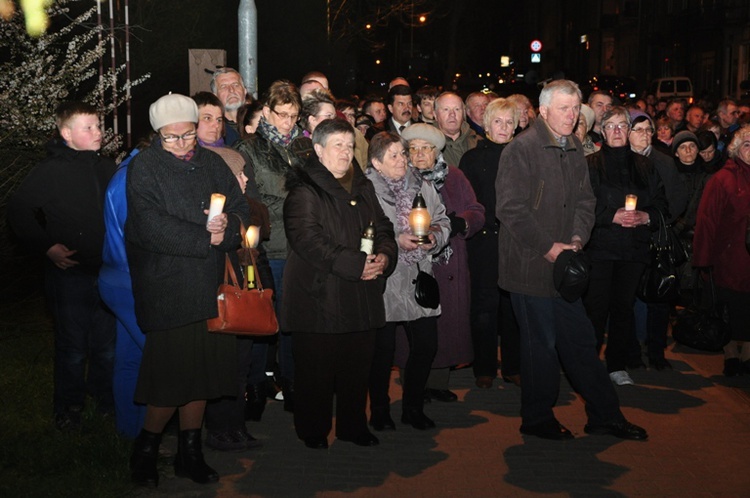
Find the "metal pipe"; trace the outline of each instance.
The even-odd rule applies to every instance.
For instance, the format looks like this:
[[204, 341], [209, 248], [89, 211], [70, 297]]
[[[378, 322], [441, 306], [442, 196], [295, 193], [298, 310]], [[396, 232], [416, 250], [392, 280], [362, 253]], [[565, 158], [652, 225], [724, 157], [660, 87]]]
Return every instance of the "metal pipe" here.
[[258, 70], [257, 65], [257, 8], [254, 0], [241, 0], [238, 9], [239, 68], [238, 69], [244, 80], [247, 92], [252, 95], [255, 100], [258, 96], [257, 87]]

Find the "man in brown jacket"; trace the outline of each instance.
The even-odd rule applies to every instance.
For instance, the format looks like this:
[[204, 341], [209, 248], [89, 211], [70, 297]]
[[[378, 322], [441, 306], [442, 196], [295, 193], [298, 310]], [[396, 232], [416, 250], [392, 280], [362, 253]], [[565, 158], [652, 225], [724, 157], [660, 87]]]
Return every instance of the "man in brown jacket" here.
[[573, 439], [573, 434], [555, 419], [553, 410], [559, 391], [561, 362], [574, 387], [585, 400], [588, 422], [583, 431], [590, 434], [607, 434], [626, 439], [642, 440], [648, 438], [645, 430], [626, 421], [619, 407], [619, 401], [604, 366], [598, 358], [594, 331], [580, 298], [571, 303], [561, 297], [553, 285], [553, 265], [563, 250], [579, 251], [588, 240], [594, 221], [595, 201], [581, 144], [573, 134], [580, 109], [581, 93], [574, 81], [556, 80], [545, 86], [540, 95], [540, 119], [510, 143], [501, 156], [496, 185], [497, 199], [496, 214], [500, 222], [499, 245], [499, 286], [509, 291], [521, 334], [522, 423], [520, 433], [555, 440]]

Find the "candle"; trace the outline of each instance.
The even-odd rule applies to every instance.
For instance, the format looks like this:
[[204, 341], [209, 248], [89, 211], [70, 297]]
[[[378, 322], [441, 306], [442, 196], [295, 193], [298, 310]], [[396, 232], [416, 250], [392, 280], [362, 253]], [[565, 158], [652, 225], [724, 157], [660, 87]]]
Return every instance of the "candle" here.
[[213, 193], [211, 196], [210, 207], [209, 205], [208, 222], [214, 217], [222, 213], [226, 198], [223, 194], [217, 193]]
[[409, 216], [409, 223], [414, 235], [418, 237], [417, 244], [424, 244], [428, 242], [429, 238], [428, 236], [431, 220], [430, 214], [426, 208], [426, 204], [422, 195], [421, 192], [418, 192], [413, 202], [412, 209]]
[[625, 210], [628, 211], [635, 211], [636, 209], [637, 199], [637, 195], [631, 194], [629, 194], [625, 196]]
[[260, 227], [251, 225], [252, 226], [248, 226], [245, 236], [245, 247], [250, 248], [255, 248], [258, 246], [259, 238], [259, 231]]

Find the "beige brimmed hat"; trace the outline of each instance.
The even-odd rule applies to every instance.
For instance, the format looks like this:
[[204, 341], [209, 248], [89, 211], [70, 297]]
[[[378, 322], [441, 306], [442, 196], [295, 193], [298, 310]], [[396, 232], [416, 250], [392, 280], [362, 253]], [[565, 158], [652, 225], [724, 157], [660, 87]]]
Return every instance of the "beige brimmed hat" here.
[[405, 128], [401, 133], [402, 138], [408, 141], [415, 139], [421, 139], [430, 143], [436, 147], [438, 151], [442, 151], [445, 145], [445, 136], [439, 129], [431, 125], [423, 123], [416, 123]]
[[199, 116], [198, 108], [194, 100], [181, 94], [171, 93], [160, 98], [152, 104], [149, 109], [149, 118], [153, 130], [157, 131], [163, 127], [171, 124], [187, 122], [197, 123]]

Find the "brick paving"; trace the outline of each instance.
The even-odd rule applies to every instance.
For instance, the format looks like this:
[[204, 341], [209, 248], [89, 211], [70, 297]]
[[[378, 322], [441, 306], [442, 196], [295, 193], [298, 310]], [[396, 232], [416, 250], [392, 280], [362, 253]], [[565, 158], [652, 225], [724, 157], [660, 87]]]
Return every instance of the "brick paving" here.
[[[173, 476], [171, 465], [163, 465], [160, 486], [156, 490], [140, 492], [139, 496], [217, 497], [473, 497], [573, 496], [578, 497], [750, 497], [750, 376], [727, 379], [721, 375], [722, 355], [709, 355], [672, 345], [666, 356], [674, 365], [674, 371], [634, 370], [631, 374], [637, 385], [616, 387], [627, 419], [648, 429], [651, 438], [646, 442], [622, 441], [609, 436], [588, 436], [582, 431], [586, 421], [583, 404], [564, 379], [556, 412], [558, 419], [576, 434], [576, 440], [558, 443], [520, 435], [520, 388], [501, 382], [489, 391], [475, 388], [470, 368], [453, 372], [450, 386], [459, 396], [459, 403], [430, 403], [424, 411], [439, 425], [435, 430], [423, 432], [400, 424], [401, 390], [394, 379], [391, 390], [396, 431], [377, 433], [382, 443], [374, 448], [363, 448], [331, 438], [329, 450], [310, 450], [294, 435], [292, 415], [283, 411], [281, 403], [270, 401], [261, 421], [247, 424], [251, 433], [265, 443], [263, 448], [242, 453], [221, 453], [206, 448], [206, 460], [221, 473], [220, 483], [203, 486]], [[167, 436], [164, 445], [168, 451], [176, 448], [175, 436]]]

